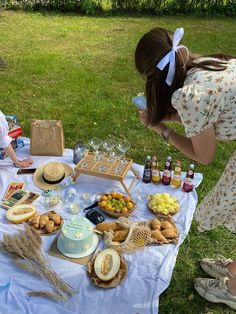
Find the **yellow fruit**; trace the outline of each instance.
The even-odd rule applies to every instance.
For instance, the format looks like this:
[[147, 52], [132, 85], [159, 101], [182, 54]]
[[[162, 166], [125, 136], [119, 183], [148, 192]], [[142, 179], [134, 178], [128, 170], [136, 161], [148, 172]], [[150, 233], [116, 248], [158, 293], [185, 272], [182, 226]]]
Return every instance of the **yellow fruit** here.
[[118, 199], [120, 199], [124, 196], [120, 193], [117, 193], [116, 198]]
[[124, 198], [125, 203], [126, 202], [130, 202], [131, 201], [131, 197], [128, 196]]
[[134, 206], [132, 202], [128, 202], [126, 205], [126, 206], [129, 210], [133, 208], [133, 206]]
[[101, 207], [105, 207], [107, 204], [108, 203], [104, 200], [99, 203], [99, 204]]
[[109, 194], [107, 197], [107, 200], [111, 200], [112, 198], [111, 194], [110, 196]]
[[123, 215], [124, 214], [128, 213], [128, 208], [127, 207], [123, 207], [122, 210]]
[[101, 201], [106, 201], [107, 200], [107, 196], [104, 195], [101, 197]]
[[106, 205], [105, 208], [107, 210], [111, 210], [112, 208], [112, 206], [110, 205]]
[[111, 195], [112, 198], [116, 198], [117, 197], [117, 193], [116, 192], [112, 192]]

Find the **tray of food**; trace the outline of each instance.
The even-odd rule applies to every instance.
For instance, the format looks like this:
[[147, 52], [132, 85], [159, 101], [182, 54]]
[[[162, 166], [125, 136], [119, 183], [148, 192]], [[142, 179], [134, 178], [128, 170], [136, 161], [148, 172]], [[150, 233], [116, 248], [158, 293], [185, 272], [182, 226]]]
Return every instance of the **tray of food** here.
[[150, 194], [148, 197], [148, 207], [152, 212], [156, 214], [167, 215], [173, 215], [177, 213], [180, 209], [180, 205], [179, 202], [176, 197], [173, 196], [168, 193], [157, 193], [155, 194]]
[[127, 196], [121, 193], [116, 192], [113, 192], [109, 193], [105, 193], [101, 195], [98, 199], [98, 205], [101, 210], [109, 216], [117, 218], [123, 216], [127, 217], [134, 211], [136, 207], [136, 203], [134, 202], [130, 196]]
[[37, 213], [35, 213], [35, 214], [30, 221], [30, 225], [40, 232], [40, 234], [44, 235], [48, 235], [56, 233], [62, 226], [63, 224], [63, 220], [61, 216], [54, 211], [49, 211], [43, 214]]

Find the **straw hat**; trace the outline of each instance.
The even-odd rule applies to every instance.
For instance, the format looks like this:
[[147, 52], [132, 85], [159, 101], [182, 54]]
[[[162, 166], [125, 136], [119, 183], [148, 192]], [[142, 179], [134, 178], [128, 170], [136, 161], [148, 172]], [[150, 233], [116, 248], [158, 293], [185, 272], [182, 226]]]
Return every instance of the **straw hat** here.
[[73, 173], [73, 169], [67, 164], [59, 162], [49, 162], [49, 163], [39, 166], [33, 175], [33, 180], [34, 182], [40, 189], [45, 190], [53, 190], [57, 188], [59, 183], [67, 176], [71, 176]]

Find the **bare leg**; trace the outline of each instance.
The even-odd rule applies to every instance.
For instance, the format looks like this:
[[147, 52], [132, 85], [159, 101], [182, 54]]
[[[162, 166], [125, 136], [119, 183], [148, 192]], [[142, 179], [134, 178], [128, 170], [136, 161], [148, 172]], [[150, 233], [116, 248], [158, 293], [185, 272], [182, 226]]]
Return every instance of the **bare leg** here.
[[231, 274], [236, 276], [236, 261], [234, 261], [230, 263], [225, 267], [227, 267]]
[[228, 280], [227, 279], [226, 283], [228, 287], [229, 291], [231, 295], [236, 296], [236, 278], [232, 278]]

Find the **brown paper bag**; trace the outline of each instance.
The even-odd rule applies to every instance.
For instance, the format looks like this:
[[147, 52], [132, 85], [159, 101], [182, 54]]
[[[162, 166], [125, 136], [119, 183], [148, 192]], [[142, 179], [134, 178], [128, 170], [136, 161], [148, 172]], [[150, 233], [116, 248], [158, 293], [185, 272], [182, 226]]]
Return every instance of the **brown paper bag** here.
[[33, 119], [31, 122], [30, 146], [30, 151], [32, 155], [49, 156], [62, 156], [64, 151], [64, 137], [62, 125], [61, 121], [51, 120], [41, 120]]

